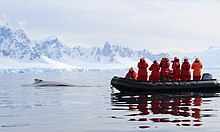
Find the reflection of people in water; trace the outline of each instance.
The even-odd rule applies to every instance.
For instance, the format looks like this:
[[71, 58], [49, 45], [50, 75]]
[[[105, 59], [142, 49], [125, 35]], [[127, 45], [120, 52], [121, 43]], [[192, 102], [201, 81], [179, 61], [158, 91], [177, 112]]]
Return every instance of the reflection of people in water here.
[[[153, 118], [149, 119], [150, 120], [154, 122], [169, 122], [176, 123], [176, 126], [200, 126], [202, 125], [201, 121], [201, 117], [200, 108], [197, 106], [201, 106], [202, 102], [202, 98], [198, 97], [194, 98], [188, 97], [180, 97], [176, 95], [176, 96], [172, 98], [168, 97], [162, 97], [161, 95], [157, 94], [153, 94], [150, 96], [146, 95], [134, 96], [130, 96], [130, 100], [133, 99], [135, 100], [135, 104], [138, 104], [135, 106], [134, 104], [130, 105], [129, 106], [129, 110], [133, 110], [137, 109], [141, 112], [138, 114], [132, 114], [132, 116], [147, 115], [149, 115], [152, 111], [152, 114], [168, 114], [172, 115], [176, 117], [182, 116], [183, 117], [192, 117], [195, 119], [178, 119], [176, 118], [172, 120], [173, 119], [165, 118]], [[138, 121], [147, 121], [148, 119], [146, 118], [141, 117]], [[151, 99], [150, 103], [147, 101]]]
[[141, 112], [140, 115], [148, 115], [149, 113], [147, 107], [147, 96], [139, 96], [138, 98], [138, 102], [137, 109]]
[[151, 97], [151, 110], [153, 114], [160, 114], [160, 104], [159, 95], [153, 95], [155, 96]]
[[138, 105], [130, 104], [128, 105], [128, 109], [130, 110], [134, 110], [137, 109], [141, 112], [140, 113], [136, 115], [148, 115], [149, 113], [147, 106], [148, 106], [147, 102], [147, 98], [149, 98], [145, 95], [143, 96], [131, 96], [129, 97], [135, 100], [134, 102], [131, 102], [136, 104]]
[[[192, 113], [192, 117], [199, 119], [201, 118], [201, 114], [200, 111], [202, 111], [198, 108], [192, 108], [192, 111], [194, 111], [194, 113]], [[202, 102], [202, 98], [195, 98], [193, 102], [194, 106], [201, 106]]]
[[179, 98], [175, 98], [174, 97], [172, 106], [172, 110], [171, 114], [175, 116], [178, 116], [179, 114], [179, 108], [181, 101], [181, 99]]

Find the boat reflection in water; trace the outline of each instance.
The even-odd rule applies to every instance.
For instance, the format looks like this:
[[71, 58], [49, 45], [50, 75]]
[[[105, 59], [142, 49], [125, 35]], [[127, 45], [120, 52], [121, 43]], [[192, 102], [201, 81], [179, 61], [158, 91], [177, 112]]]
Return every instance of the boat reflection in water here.
[[[203, 117], [210, 117], [214, 114], [203, 114], [202, 111], [213, 111], [215, 110], [202, 107], [203, 103], [204, 103], [203, 99], [205, 99], [205, 104], [212, 100], [206, 100], [210, 97], [215, 97], [219, 95], [212, 93], [181, 93], [163, 94], [159, 93], [147, 94], [124, 94], [118, 93], [116, 94], [112, 94], [112, 110], [118, 110], [125, 111], [125, 115], [118, 115], [123, 117], [123, 119], [127, 119], [130, 122], [137, 122], [139, 128], [149, 128], [154, 127], [156, 128], [160, 126], [160, 124], [169, 124], [175, 126], [184, 126], [199, 127], [203, 125], [202, 121]], [[112, 118], [119, 118], [116, 116], [112, 116]]]

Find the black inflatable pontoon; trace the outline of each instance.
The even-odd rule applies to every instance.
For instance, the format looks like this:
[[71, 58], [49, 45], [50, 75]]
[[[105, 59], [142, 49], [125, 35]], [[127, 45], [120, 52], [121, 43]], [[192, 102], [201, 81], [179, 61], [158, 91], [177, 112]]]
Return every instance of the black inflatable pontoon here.
[[118, 90], [122, 92], [165, 92], [186, 91], [186, 92], [193, 91], [207, 91], [220, 90], [220, 84], [216, 79], [212, 79], [212, 78], [211, 74], [206, 74], [202, 77], [203, 79], [199, 81], [190, 80], [192, 81], [186, 81], [160, 82], [139, 81], [138, 81], [130, 79], [114, 76], [111, 81], [111, 85]]

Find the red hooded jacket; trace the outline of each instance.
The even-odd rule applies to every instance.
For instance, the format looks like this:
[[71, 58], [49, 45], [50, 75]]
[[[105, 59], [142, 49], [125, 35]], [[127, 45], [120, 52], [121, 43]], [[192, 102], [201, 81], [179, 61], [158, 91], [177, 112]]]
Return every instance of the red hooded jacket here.
[[161, 71], [161, 76], [165, 76], [170, 74], [170, 72], [169, 68], [170, 64], [168, 60], [166, 60], [162, 59], [160, 63]]
[[174, 60], [173, 65], [172, 63], [173, 75], [173, 81], [178, 81], [180, 78], [181, 71], [180, 70], [180, 65], [179, 60]]
[[160, 68], [160, 65], [156, 62], [154, 63], [150, 66], [149, 70], [152, 71], [150, 77], [149, 76], [149, 81], [159, 81], [160, 79], [160, 70], [159, 72]]
[[138, 79], [136, 78], [137, 74], [133, 69], [134, 68], [130, 68], [127, 74], [126, 73], [126, 78], [130, 78], [134, 80]]
[[139, 68], [138, 71], [138, 80], [142, 80], [147, 81], [147, 77], [148, 75], [146, 67], [147, 68], [148, 67], [148, 63], [146, 62], [145, 61], [142, 57], [140, 61], [141, 62], [139, 62], [137, 67]]
[[186, 80], [190, 80], [191, 79], [191, 75], [190, 68], [191, 66], [189, 62], [183, 62], [181, 68], [181, 80], [185, 81]]

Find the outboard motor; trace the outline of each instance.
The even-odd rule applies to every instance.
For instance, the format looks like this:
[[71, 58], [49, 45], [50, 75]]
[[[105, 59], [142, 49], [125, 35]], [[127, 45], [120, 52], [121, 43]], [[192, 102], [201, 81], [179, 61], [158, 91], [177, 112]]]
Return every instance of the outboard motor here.
[[203, 73], [202, 78], [202, 80], [212, 80], [213, 78], [212, 74], [208, 73]]

